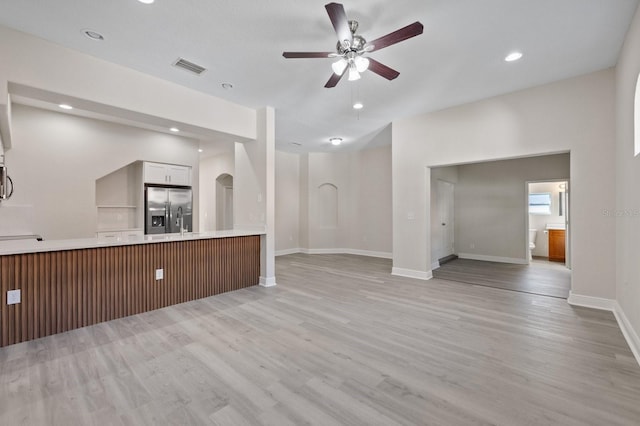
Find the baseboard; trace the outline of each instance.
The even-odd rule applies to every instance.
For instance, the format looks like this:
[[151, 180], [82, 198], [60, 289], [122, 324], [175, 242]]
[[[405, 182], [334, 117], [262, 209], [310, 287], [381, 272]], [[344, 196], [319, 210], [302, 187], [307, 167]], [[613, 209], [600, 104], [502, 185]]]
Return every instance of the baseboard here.
[[275, 252], [275, 257], [280, 256], [292, 254], [301, 253], [302, 251], [302, 249], [298, 248], [293, 248], [289, 249], [279, 250]]
[[351, 249], [346, 249], [348, 254], [358, 255], [372, 257], [390, 259], [394, 258], [393, 257], [392, 253], [388, 252], [382, 252], [365, 250]]
[[301, 248], [301, 253], [308, 254], [346, 254], [347, 250], [348, 249], [337, 248], [315, 249], [311, 249], [303, 248], [302, 250]]
[[432, 261], [431, 268], [432, 271], [437, 269], [441, 266], [439, 260], [437, 260], [433, 262]]
[[640, 366], [640, 338], [632, 326], [618, 302], [616, 300], [580, 295], [571, 292], [567, 300], [570, 305], [609, 311], [613, 313], [621, 331], [637, 362]]
[[506, 257], [492, 256], [476, 254], [466, 253], [458, 253], [458, 257], [462, 259], [485, 261], [494, 262], [516, 264], [521, 264], [525, 265], [529, 263], [527, 259], [514, 258]]
[[274, 277], [264, 277], [260, 276], [259, 281], [259, 285], [263, 287], [271, 287], [276, 286], [276, 278]]
[[615, 300], [576, 294], [570, 291], [567, 301], [570, 305], [590, 308], [609, 311], [614, 311]]
[[404, 277], [417, 279], [424, 280], [429, 280], [433, 278], [432, 271], [430, 270], [425, 272], [425, 271], [412, 270], [408, 269], [393, 267], [392, 270], [392, 275]]
[[297, 252], [307, 254], [348, 254], [364, 256], [381, 258], [392, 259], [392, 253], [387, 252], [383, 252], [363, 250], [342, 248], [331, 248], [329, 249], [298, 249]]
[[621, 307], [616, 300], [614, 303], [614, 308], [613, 312], [624, 336], [635, 358], [640, 366], [640, 338], [632, 326]]

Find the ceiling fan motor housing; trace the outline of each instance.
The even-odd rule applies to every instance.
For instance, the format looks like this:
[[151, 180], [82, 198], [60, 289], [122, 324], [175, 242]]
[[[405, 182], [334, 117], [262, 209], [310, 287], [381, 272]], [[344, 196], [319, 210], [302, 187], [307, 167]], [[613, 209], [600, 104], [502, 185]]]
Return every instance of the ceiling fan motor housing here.
[[337, 54], [344, 55], [350, 51], [355, 52], [361, 52], [364, 48], [366, 44], [366, 40], [362, 36], [354, 34], [359, 26], [358, 22], [354, 20], [349, 21], [349, 28], [351, 32], [352, 36], [352, 40], [350, 42], [347, 40], [338, 41], [336, 46]]

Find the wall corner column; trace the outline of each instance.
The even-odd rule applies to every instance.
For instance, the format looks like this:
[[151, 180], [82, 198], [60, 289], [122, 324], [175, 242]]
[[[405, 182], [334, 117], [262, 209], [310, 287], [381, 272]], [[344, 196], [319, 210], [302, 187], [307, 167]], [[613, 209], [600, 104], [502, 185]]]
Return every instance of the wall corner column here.
[[271, 287], [276, 285], [275, 269], [275, 111], [273, 107], [266, 107], [258, 111], [257, 118], [257, 134], [259, 140], [264, 140], [265, 150], [265, 196], [265, 226], [266, 234], [261, 237], [261, 263], [260, 278], [259, 285], [266, 287]]

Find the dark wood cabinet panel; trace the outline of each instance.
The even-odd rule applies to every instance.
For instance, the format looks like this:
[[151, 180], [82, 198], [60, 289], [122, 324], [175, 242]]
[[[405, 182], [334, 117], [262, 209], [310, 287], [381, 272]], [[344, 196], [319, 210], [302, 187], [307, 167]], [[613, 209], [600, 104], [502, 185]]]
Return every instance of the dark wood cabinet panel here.
[[565, 262], [565, 230], [548, 230], [549, 259], [550, 261]]
[[[169, 242], [0, 256], [1, 322], [0, 347], [172, 305], [258, 284], [260, 269], [260, 236], [244, 236], [225, 238]], [[21, 304], [7, 305], [7, 290], [21, 289]], [[164, 269], [164, 279], [155, 280], [155, 269]]]

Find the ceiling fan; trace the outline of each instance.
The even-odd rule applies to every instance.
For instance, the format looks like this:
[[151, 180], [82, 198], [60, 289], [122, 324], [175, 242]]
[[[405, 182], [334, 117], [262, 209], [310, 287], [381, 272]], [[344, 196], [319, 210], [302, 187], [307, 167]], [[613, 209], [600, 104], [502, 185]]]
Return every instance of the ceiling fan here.
[[377, 74], [389, 80], [393, 80], [399, 76], [399, 72], [371, 58], [365, 57], [365, 53], [373, 52], [421, 34], [424, 26], [418, 21], [372, 41], [368, 42], [361, 36], [356, 34], [358, 27], [358, 22], [354, 20], [347, 20], [343, 5], [339, 3], [329, 3], [325, 6], [338, 38], [335, 52], [283, 52], [284, 58], [340, 58], [331, 65], [334, 72], [324, 87], [329, 88], [335, 87], [347, 71], [349, 81], [359, 80], [361, 73], [368, 69]]

